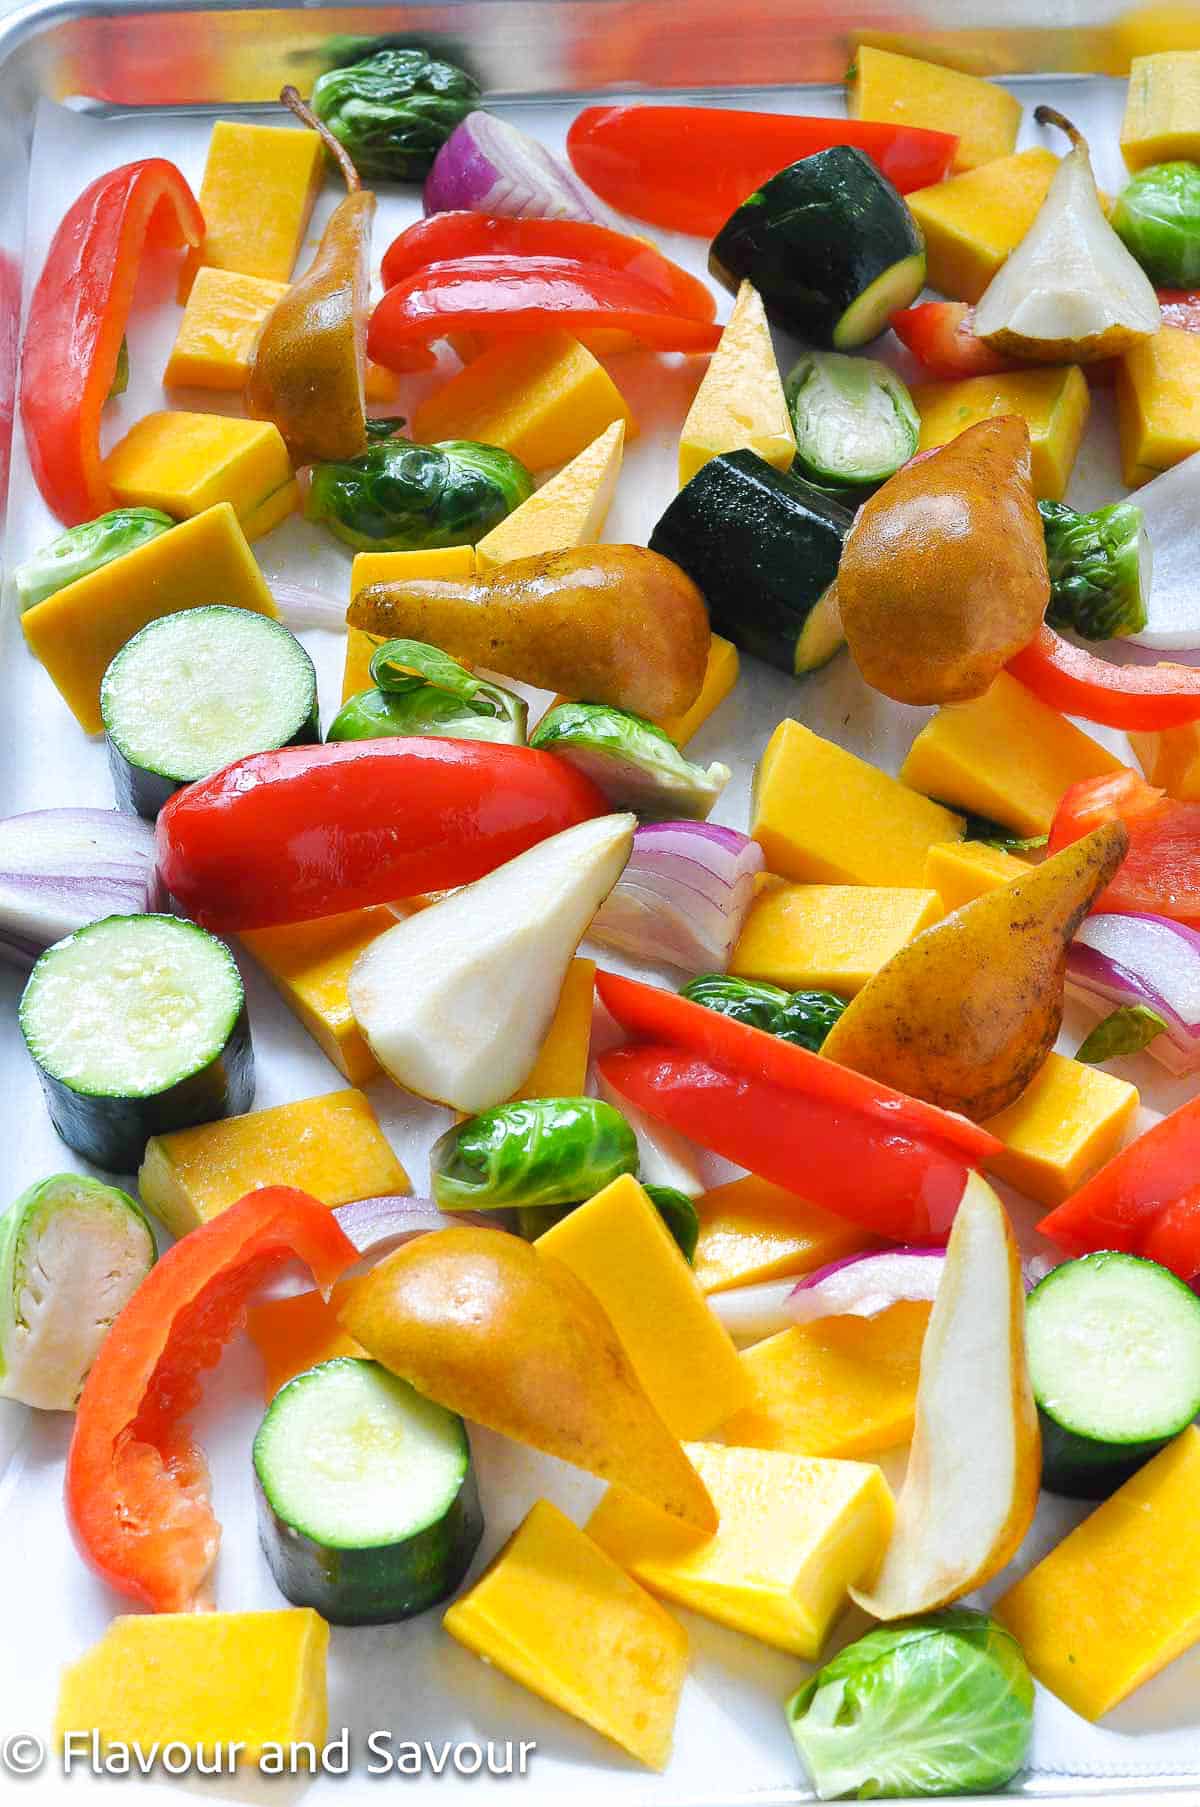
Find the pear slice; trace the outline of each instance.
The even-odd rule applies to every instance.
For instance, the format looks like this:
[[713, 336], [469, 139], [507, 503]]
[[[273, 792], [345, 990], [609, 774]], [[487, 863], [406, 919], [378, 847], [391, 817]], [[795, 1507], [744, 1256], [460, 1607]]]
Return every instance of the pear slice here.
[[594, 915], [625, 869], [637, 819], [626, 813], [594, 818], [545, 840], [493, 872], [386, 931], [359, 956], [349, 975], [351, 1011], [377, 1060], [397, 1083], [421, 1096], [473, 1114], [511, 1098], [531, 1072], [555, 1012], [569, 964]]
[[1154, 287], [1109, 223], [1102, 208], [1085, 139], [1067, 119], [1053, 108], [1039, 105], [1034, 112], [1039, 125], [1053, 124], [1066, 133], [1073, 148], [1063, 160], [1028, 232], [995, 275], [975, 308], [974, 332], [996, 352], [1017, 359], [1053, 362], [1091, 362], [1113, 357], [1158, 331], [1162, 317]]
[[1038, 1502], [1041, 1467], [1040, 1430], [1027, 1367], [1024, 1334], [1025, 1298], [1018, 1251], [1008, 1217], [997, 1195], [977, 1174], [970, 1175], [950, 1235], [944, 1268], [922, 1348], [914, 1433], [907, 1473], [898, 1501], [894, 1530], [873, 1588], [850, 1590], [858, 1605], [879, 1619], [890, 1620], [938, 1609], [985, 1583], [1016, 1554], [1032, 1522]]

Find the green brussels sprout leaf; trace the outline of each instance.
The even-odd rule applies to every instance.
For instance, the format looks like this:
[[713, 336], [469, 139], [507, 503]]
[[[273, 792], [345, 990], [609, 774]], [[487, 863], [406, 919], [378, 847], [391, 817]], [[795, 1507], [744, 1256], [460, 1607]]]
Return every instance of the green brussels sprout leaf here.
[[717, 973], [700, 975], [682, 988], [681, 995], [698, 1004], [816, 1053], [847, 1006], [845, 1000], [828, 991], [804, 990], [790, 993], [772, 984]]
[[614, 809], [631, 809], [643, 817], [705, 819], [730, 778], [729, 768], [716, 762], [706, 769], [688, 760], [664, 731], [647, 720], [609, 704], [573, 702], [556, 705], [541, 720], [528, 744], [562, 757], [594, 781]]
[[140, 507], [120, 507], [90, 521], [68, 529], [13, 570], [14, 581], [22, 613], [62, 589], [154, 539], [176, 525], [172, 517], [157, 509]]
[[474, 544], [533, 493], [533, 479], [522, 463], [501, 449], [463, 440], [425, 446], [390, 437], [375, 443], [354, 459], [314, 466], [306, 506], [307, 518], [324, 523], [341, 540], [359, 550], [422, 550]]
[[328, 729], [327, 740], [337, 741], [423, 735], [472, 739], [523, 746], [528, 712], [524, 700], [501, 686], [483, 680], [436, 647], [409, 640], [391, 640], [377, 649], [369, 667], [376, 687], [349, 697]]
[[329, 69], [316, 80], [311, 97], [311, 109], [344, 146], [363, 179], [411, 181], [425, 178], [439, 149], [460, 122], [480, 105], [481, 91], [471, 74], [416, 47], [375, 47], [361, 60]]
[[1138, 1004], [1119, 1007], [1095, 1026], [1077, 1050], [1076, 1059], [1087, 1064], [1099, 1064], [1111, 1059], [1140, 1052], [1168, 1028], [1164, 1019], [1150, 1007]]
[[1055, 627], [1068, 629], [1091, 641], [1138, 633], [1146, 626], [1151, 573], [1150, 543], [1144, 528], [1142, 509], [1128, 501], [1081, 513], [1061, 503], [1043, 500], [1038, 503], [1044, 530], [1052, 592], [1046, 618]]
[[1128, 184], [1118, 198], [1111, 215], [1111, 225], [1154, 284], [1162, 287], [1187, 290], [1200, 284], [1200, 166], [1191, 161], [1173, 161], [1142, 169]]
[[685, 1194], [675, 1187], [646, 1184], [644, 1190], [657, 1210], [688, 1263], [693, 1264], [700, 1231], [700, 1220], [695, 1203]]
[[367, 416], [365, 420], [365, 429], [367, 438], [370, 443], [385, 441], [397, 435], [407, 424], [405, 417], [395, 416]]
[[453, 1127], [435, 1143], [430, 1155], [433, 1197], [441, 1210], [482, 1210], [575, 1204], [590, 1197], [622, 1174], [638, 1172], [638, 1150], [635, 1134], [620, 1113], [602, 1101], [584, 1096], [520, 1101], [496, 1107]]

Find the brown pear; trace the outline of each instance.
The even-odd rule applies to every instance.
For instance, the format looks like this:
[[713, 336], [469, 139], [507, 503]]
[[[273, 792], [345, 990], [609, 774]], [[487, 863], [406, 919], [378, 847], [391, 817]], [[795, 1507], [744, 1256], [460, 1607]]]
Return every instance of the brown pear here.
[[1050, 592], [1044, 535], [1031, 480], [1031, 451], [1027, 424], [1017, 416], [999, 416], [970, 427], [946, 445], [905, 465], [862, 507], [846, 540], [836, 584], [847, 645], [866, 681], [885, 695], [908, 704], [938, 704], [981, 696], [1004, 665], [1033, 638], [1043, 618]]
[[1052, 1049], [1062, 1022], [1067, 951], [1075, 930], [1117, 870], [1129, 844], [1123, 823], [1105, 824], [1020, 877], [969, 902], [914, 938], [876, 973], [851, 1002], [822, 1045], [825, 1056], [909, 1094], [981, 1122], [1013, 1102], [1037, 1074]]
[[376, 196], [361, 188], [358, 175], [342, 146], [311, 113], [292, 88], [284, 88], [280, 99], [322, 138], [342, 169], [348, 192], [330, 217], [311, 265], [276, 304], [260, 333], [245, 393], [251, 416], [277, 424], [295, 466], [355, 457], [367, 447], [363, 385], [369, 285], [369, 255]]
[[464, 1227], [426, 1234], [398, 1250], [350, 1289], [338, 1315], [344, 1327], [371, 1355], [430, 1399], [478, 1423], [636, 1492], [663, 1510], [709, 1533], [717, 1529], [717, 1512], [699, 1475], [647, 1397], [604, 1310], [565, 1264], [504, 1231]]

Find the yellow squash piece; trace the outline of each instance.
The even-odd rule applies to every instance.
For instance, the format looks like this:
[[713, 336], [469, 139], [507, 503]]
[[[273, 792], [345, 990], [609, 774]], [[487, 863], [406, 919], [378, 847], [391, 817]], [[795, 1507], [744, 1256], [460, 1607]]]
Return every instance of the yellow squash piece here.
[[749, 449], [778, 470], [789, 470], [795, 454], [795, 438], [762, 299], [750, 282], [742, 282], [733, 309], [687, 415], [681, 435], [679, 453], [679, 483], [682, 488], [714, 456], [740, 449]]
[[1115, 1075], [1052, 1052], [1043, 1067], [1016, 1101], [984, 1125], [1006, 1145], [1003, 1152], [984, 1163], [989, 1171], [1037, 1202], [1050, 1208], [1061, 1203], [1119, 1150], [1139, 1106], [1138, 1089]]
[[327, 1735], [326, 1665], [329, 1628], [313, 1610], [303, 1609], [235, 1613], [207, 1612], [121, 1616], [112, 1621], [101, 1640], [62, 1674], [55, 1724], [55, 1742], [60, 1746], [68, 1734], [98, 1735], [101, 1747], [138, 1744], [144, 1749], [173, 1742], [208, 1753], [233, 1743], [240, 1745], [239, 1762], [252, 1769], [267, 1745], [311, 1741], [320, 1748]]
[[208, 266], [198, 269], [163, 379], [165, 386], [199, 387], [224, 392], [239, 392], [244, 388], [258, 336], [270, 311], [286, 291], [286, 284]]
[[347, 989], [349, 971], [360, 952], [380, 934], [395, 924], [396, 918], [387, 907], [379, 906], [345, 912], [317, 920], [243, 932], [242, 940], [326, 1056], [352, 1085], [360, 1085], [374, 1078], [380, 1071], [351, 1013]]
[[[437, 549], [375, 553], [365, 552], [357, 553], [352, 564], [350, 592], [351, 600], [362, 590], [376, 583], [419, 578], [472, 578], [476, 570], [476, 549], [470, 545]], [[381, 638], [354, 627], [348, 627], [343, 680], [342, 701], [371, 686], [369, 667], [374, 651], [383, 643]]]
[[832, 1627], [849, 1603], [849, 1587], [869, 1584], [880, 1564], [892, 1527], [895, 1503], [881, 1471], [873, 1465], [799, 1457], [791, 1453], [699, 1443], [688, 1446], [688, 1454], [704, 1478], [720, 1514], [720, 1527], [713, 1538], [701, 1539], [621, 1488], [610, 1488], [589, 1520], [586, 1531], [610, 1556], [653, 1593], [806, 1660], [818, 1660]]
[[637, 1181], [625, 1174], [536, 1239], [536, 1250], [563, 1262], [594, 1295], [607, 1314], [647, 1395], [673, 1434], [682, 1438], [706, 1435], [748, 1403], [751, 1394], [733, 1342], [702, 1296], [691, 1270], [659, 1214]]
[[105, 474], [118, 504], [153, 507], [179, 518], [189, 518], [220, 502], [231, 502], [246, 531], [251, 517], [293, 481], [291, 465], [280, 433], [272, 423], [211, 414], [172, 411], [151, 413], [135, 424], [104, 460]]
[[921, 887], [928, 847], [963, 835], [963, 819], [793, 720], [785, 719], [774, 730], [756, 770], [750, 832], [762, 847], [770, 872], [800, 882], [891, 887]]
[[180, 279], [179, 300], [186, 301], [198, 269], [207, 265], [286, 284], [289, 279], [324, 177], [324, 147], [314, 134], [302, 130], [219, 120], [214, 125], [198, 200], [207, 231], [201, 248], [189, 254]]
[[1123, 480], [1128, 487], [1136, 487], [1200, 450], [1200, 334], [1165, 325], [1153, 337], [1130, 350], [1116, 364], [1116, 397]]
[[1133, 57], [1130, 66], [1125, 111], [1120, 134], [1120, 148], [1127, 166], [1133, 171], [1168, 161], [1200, 161], [1200, 50], [1189, 49]]
[[925, 875], [927, 884], [939, 894], [944, 913], [949, 913], [978, 896], [1025, 874], [1030, 869], [1026, 862], [1003, 850], [980, 842], [965, 841], [938, 845], [931, 848], [927, 857]]
[[242, 517], [242, 527], [247, 539], [253, 542], [265, 536], [291, 515], [299, 511], [301, 504], [301, 492], [298, 480], [293, 479], [270, 494], [265, 500]]
[[345, 1283], [340, 1283], [327, 1301], [317, 1289], [281, 1298], [268, 1299], [247, 1310], [246, 1332], [258, 1349], [264, 1364], [264, 1397], [268, 1404], [289, 1380], [315, 1366], [338, 1357], [365, 1358], [364, 1349], [342, 1329], [337, 1317], [338, 1300], [344, 1295]]
[[1200, 1431], [1192, 1426], [1142, 1468], [996, 1603], [992, 1611], [1017, 1639], [1036, 1678], [1083, 1718], [1098, 1720], [1200, 1639], [1200, 1547], [1195, 1536], [1197, 1499], [1200, 1495]]
[[692, 1268], [697, 1283], [705, 1294], [801, 1274], [876, 1245], [875, 1239], [847, 1220], [834, 1215], [757, 1176], [750, 1175], [714, 1188], [695, 1202], [701, 1225]]
[[1034, 491], [1039, 499], [1062, 500], [1083, 437], [1090, 406], [1089, 387], [1078, 365], [1048, 366], [956, 381], [933, 382], [913, 387], [912, 396], [921, 418], [919, 448], [923, 451], [940, 447], [980, 421], [1002, 415], [1017, 415], [1025, 420], [1030, 434]]
[[1060, 161], [1049, 149], [1038, 147], [995, 160], [943, 182], [912, 192], [905, 198], [926, 240], [928, 286], [953, 299], [978, 302], [997, 270], [1029, 230], [1045, 198]]
[[937, 919], [941, 912], [938, 894], [931, 889], [874, 887], [867, 885], [797, 885], [770, 878], [757, 892], [728, 967], [734, 975], [766, 981], [790, 989], [826, 989], [852, 996], [913, 935]]
[[223, 603], [273, 617], [276, 607], [231, 505], [224, 501], [69, 585], [21, 615], [26, 640], [86, 732], [99, 733], [103, 726], [99, 704], [100, 683], [110, 661], [133, 635], [157, 618], [208, 603]]
[[755, 1392], [753, 1404], [721, 1427], [722, 1440], [728, 1444], [826, 1457], [857, 1457], [906, 1443], [912, 1434], [921, 1350], [930, 1314], [928, 1303], [902, 1302], [871, 1319], [847, 1316], [790, 1328], [745, 1350], [740, 1359]]
[[563, 550], [600, 541], [621, 468], [625, 433], [625, 420], [618, 419], [475, 546], [476, 566], [482, 570], [518, 558]]
[[956, 174], [1013, 153], [1022, 113], [1021, 102], [999, 86], [962, 71], [865, 45], [857, 46], [847, 91], [847, 110], [853, 118], [956, 134], [959, 140], [951, 168]]
[[412, 422], [412, 438], [420, 444], [460, 438], [500, 446], [534, 471], [564, 464], [575, 457], [616, 420], [624, 421], [627, 440], [634, 436], [636, 426], [619, 390], [591, 352], [565, 333], [553, 331], [522, 338], [499, 340], [418, 406]]
[[576, 1097], [584, 1093], [589, 1062], [591, 1031], [594, 1012], [595, 961], [575, 956], [568, 968], [555, 1014], [532, 1071], [514, 1098], [521, 1099]]
[[360, 629], [349, 627], [347, 631], [341, 700], [344, 704], [353, 696], [366, 689], [371, 688], [370, 663], [375, 651], [384, 643], [381, 637], [369, 634]]
[[1130, 744], [1148, 781], [1166, 791], [1170, 797], [1184, 801], [1200, 801], [1200, 723], [1192, 722], [1158, 732], [1129, 732]]
[[443, 1622], [451, 1636], [535, 1694], [588, 1725], [652, 1769], [664, 1769], [670, 1757], [674, 1725], [687, 1665], [688, 1640], [680, 1624], [585, 1534], [548, 1501], [539, 1501], [481, 1579], [448, 1609]]
[[1047, 834], [1063, 793], [1076, 782], [1118, 771], [1123, 762], [1005, 672], [1001, 672], [981, 698], [943, 706], [917, 736], [900, 771], [901, 780], [913, 788], [970, 812], [999, 822], [1025, 837]]
[[739, 671], [739, 657], [736, 647], [726, 639], [714, 634], [711, 639], [705, 676], [700, 694], [694, 703], [681, 715], [668, 717], [658, 723], [679, 748], [685, 746], [733, 690], [737, 682]]
[[383, 1135], [368, 1099], [359, 1090], [347, 1089], [150, 1138], [138, 1177], [141, 1200], [178, 1238], [257, 1188], [276, 1185], [297, 1187], [331, 1207], [360, 1198], [409, 1192], [408, 1178]]

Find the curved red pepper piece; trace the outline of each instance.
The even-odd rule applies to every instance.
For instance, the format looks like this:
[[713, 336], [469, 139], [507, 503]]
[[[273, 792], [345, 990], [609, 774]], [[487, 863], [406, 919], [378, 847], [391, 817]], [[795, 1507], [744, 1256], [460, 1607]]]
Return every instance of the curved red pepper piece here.
[[208, 1496], [206, 1460], [181, 1422], [200, 1398], [200, 1379], [244, 1320], [248, 1297], [274, 1272], [298, 1256], [325, 1291], [359, 1256], [328, 1208], [301, 1191], [275, 1186], [255, 1191], [179, 1241], [160, 1259], [116, 1320], [100, 1349], [80, 1399], [67, 1464], [65, 1499], [69, 1523], [81, 1555], [110, 1586], [156, 1611], [187, 1611], [197, 1607], [216, 1557], [220, 1533]]
[[110, 392], [132, 302], [142, 248], [149, 243], [200, 245], [205, 222], [181, 172], [166, 159], [152, 158], [122, 166], [91, 183], [69, 209], [56, 232], [32, 298], [22, 351], [21, 414], [32, 468], [43, 498], [62, 522], [73, 526], [113, 507], [113, 497], [104, 474], [100, 452], [100, 415]]
[[1200, 670], [1175, 664], [1117, 665], [1065, 640], [1044, 624], [1033, 640], [1007, 664], [1010, 673], [1049, 706], [1065, 714], [1078, 716], [1098, 724], [1126, 730], [1156, 731], [1200, 719]]
[[577, 335], [602, 328], [626, 332], [648, 347], [664, 351], [707, 352], [715, 349], [721, 334], [717, 324], [674, 313], [661, 292], [628, 272], [563, 257], [480, 256], [441, 261], [416, 273], [387, 290], [373, 313], [368, 336], [368, 354], [377, 364], [404, 370], [409, 350], [457, 331], [479, 331], [509, 335], [540, 333], [557, 326]]
[[1039, 1223], [1038, 1229], [1072, 1257], [1100, 1250], [1120, 1250], [1161, 1262], [1189, 1284], [1200, 1277], [1200, 1117], [1200, 1099], [1192, 1099], [1131, 1142], [1077, 1191]]

